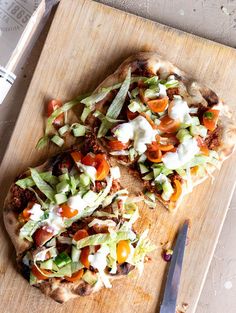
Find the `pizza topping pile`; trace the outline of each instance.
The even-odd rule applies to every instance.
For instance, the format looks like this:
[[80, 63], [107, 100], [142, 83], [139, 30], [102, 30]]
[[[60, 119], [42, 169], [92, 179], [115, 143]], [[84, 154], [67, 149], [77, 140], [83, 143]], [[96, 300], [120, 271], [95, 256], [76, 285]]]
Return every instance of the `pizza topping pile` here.
[[[218, 136], [218, 120], [220, 112], [218, 107], [199, 109], [200, 106], [188, 103], [189, 99], [184, 85], [177, 75], [167, 75], [163, 78], [149, 73], [149, 77], [133, 75], [130, 68], [124, 81], [109, 87], [100, 89], [98, 93], [87, 96], [82, 96], [62, 105], [62, 103], [54, 100], [54, 105], [50, 102], [48, 107], [52, 113], [48, 119], [45, 135], [40, 141], [38, 145], [47, 142], [50, 128], [58, 129], [51, 139], [55, 144], [60, 145], [64, 143], [63, 135], [65, 131], [74, 127], [75, 134], [80, 136], [85, 134], [87, 128], [81, 124], [75, 123], [71, 126], [63, 124], [64, 114], [79, 102], [85, 105], [81, 118], [81, 122], [86, 122], [87, 118], [92, 115], [99, 122], [95, 129], [97, 138], [105, 140], [110, 154], [118, 158], [122, 164], [132, 164], [133, 169], [137, 171], [144, 182], [146, 189], [166, 202], [177, 202], [184, 194], [192, 190], [192, 176], [202, 177], [210, 172], [209, 165], [218, 166], [217, 146], [221, 143], [215, 139], [214, 146], [209, 138]], [[153, 201], [148, 200], [148, 204], [152, 206], [156, 199], [152, 197]], [[98, 106], [102, 103], [102, 109]]]
[[[220, 112], [218, 108], [206, 110], [198, 113], [198, 107], [187, 103], [186, 91], [183, 93], [183, 83], [174, 75], [170, 75], [164, 79], [157, 76], [148, 77], [132, 77], [129, 70], [125, 80], [122, 84], [105, 89], [96, 95], [83, 99], [82, 103], [86, 104], [85, 111], [89, 106], [95, 117], [103, 115], [98, 131], [97, 136], [105, 140], [111, 155], [117, 156], [122, 163], [133, 163], [133, 167], [139, 172], [148, 190], [153, 191], [165, 201], [178, 201], [182, 193], [181, 189], [186, 188], [189, 192], [192, 188], [191, 177], [195, 175], [204, 176], [208, 168], [208, 164], [218, 166], [218, 153], [207, 146], [207, 139], [217, 128], [218, 117]], [[106, 100], [100, 98], [102, 92], [111, 91], [112, 88], [120, 88], [116, 93], [104, 116], [96, 107], [97, 100], [105, 102], [104, 107], [106, 107]], [[119, 107], [115, 109], [117, 102], [119, 98]], [[94, 103], [91, 97], [95, 99], [99, 96]]]
[[35, 194], [37, 200], [28, 202], [27, 207], [22, 209], [18, 216], [18, 220], [20, 224], [20, 238], [25, 239], [31, 243], [31, 247], [24, 255], [22, 260], [24, 265], [29, 269], [30, 284], [36, 284], [42, 281], [56, 278], [62, 281], [74, 282], [81, 280], [88, 284], [93, 286], [101, 281], [108, 288], [112, 287], [109, 278], [118, 273], [120, 265], [128, 264], [130, 270], [136, 267], [142, 269], [146, 254], [154, 249], [147, 239], [147, 231], [140, 235], [135, 232], [133, 225], [139, 217], [138, 209], [135, 203], [138, 199], [129, 199], [127, 189], [121, 189], [119, 183], [120, 173], [118, 167], [111, 167], [103, 154], [88, 153], [84, 157], [80, 151], [71, 151], [68, 157], [53, 165], [52, 171], [39, 173], [36, 169], [30, 168], [30, 176], [17, 180], [16, 185], [25, 190], [29, 190]]

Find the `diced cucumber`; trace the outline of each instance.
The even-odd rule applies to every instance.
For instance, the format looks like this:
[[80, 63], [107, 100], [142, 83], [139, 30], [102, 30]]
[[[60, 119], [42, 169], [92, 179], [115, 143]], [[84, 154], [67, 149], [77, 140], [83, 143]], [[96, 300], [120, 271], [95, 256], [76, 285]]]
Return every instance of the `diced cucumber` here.
[[139, 93], [139, 88], [137, 87], [131, 91], [131, 95], [133, 98], [137, 98], [136, 97]]
[[59, 193], [55, 195], [55, 198], [56, 204], [61, 204], [67, 201], [67, 196], [65, 194]]
[[155, 202], [156, 201], [156, 197], [154, 193], [150, 192], [146, 192], [145, 195], [147, 197], [152, 201]]
[[162, 167], [155, 167], [153, 169], [153, 173], [155, 179], [161, 172], [162, 170]]
[[92, 272], [89, 270], [87, 270], [83, 276], [82, 279], [90, 285], [94, 285], [96, 283], [98, 279], [97, 274]]
[[142, 163], [138, 163], [141, 174], [144, 174], [150, 171], [147, 166]]
[[54, 262], [53, 259], [50, 259], [45, 261], [41, 263], [40, 264], [40, 268], [43, 269], [49, 270], [58, 271], [58, 267], [57, 266]]
[[70, 263], [66, 265], [61, 268], [56, 272], [52, 273], [55, 274], [52, 276], [57, 277], [62, 277], [66, 276], [71, 277], [72, 273], [71, 267], [71, 263]]
[[67, 181], [71, 178], [69, 178], [69, 174], [67, 173], [65, 173], [63, 174], [58, 177], [61, 182], [63, 181]]
[[198, 117], [194, 116], [193, 116], [191, 120], [191, 125], [195, 125], [196, 126], [200, 125], [200, 122]]
[[65, 252], [63, 252], [58, 255], [57, 256], [54, 261], [58, 268], [61, 268], [70, 263], [71, 263], [71, 259], [67, 253]]
[[85, 175], [87, 174], [82, 173], [80, 176], [80, 178], [79, 182], [81, 186], [85, 187], [89, 185], [90, 185], [90, 180], [89, 176]]
[[143, 177], [141, 178], [144, 180], [152, 180], [154, 177], [153, 173], [151, 173], [153, 172], [149, 173]]
[[71, 257], [73, 262], [78, 262], [80, 257], [81, 251], [80, 249], [77, 249], [73, 244], [72, 248]]
[[190, 134], [193, 136], [198, 136], [198, 135], [204, 138], [207, 136], [207, 128], [202, 125], [197, 125], [199, 126], [193, 125], [191, 125], [190, 128]]
[[84, 267], [84, 265], [82, 263], [78, 262], [72, 262], [71, 265], [71, 269], [72, 273], [74, 273], [78, 271]]
[[174, 191], [174, 190], [171, 184], [167, 179], [162, 185], [163, 189], [162, 198], [166, 201], [168, 201], [173, 193]]
[[70, 187], [67, 181], [62, 181], [56, 185], [57, 194], [58, 193], [65, 193], [69, 191], [70, 189]]
[[38, 284], [36, 283], [38, 282], [36, 277], [31, 273], [33, 272], [30, 272], [30, 280], [29, 281], [30, 285]]
[[130, 148], [129, 151], [129, 157], [131, 161], [135, 161], [134, 160], [137, 155], [137, 153], [134, 148]]
[[192, 138], [192, 137], [187, 129], [180, 129], [176, 135], [177, 139], [181, 142], [179, 143], [182, 143], [186, 140]]
[[70, 128], [69, 125], [65, 125], [61, 127], [58, 131], [60, 135], [61, 136], [62, 136], [67, 132], [68, 132]]

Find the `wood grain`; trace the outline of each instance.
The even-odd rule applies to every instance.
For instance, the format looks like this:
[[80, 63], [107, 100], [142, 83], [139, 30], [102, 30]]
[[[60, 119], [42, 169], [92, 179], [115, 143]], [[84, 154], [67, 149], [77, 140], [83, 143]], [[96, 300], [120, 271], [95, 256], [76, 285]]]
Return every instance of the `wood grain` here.
[[[50, 97], [56, 97], [67, 100], [81, 93], [92, 90], [128, 56], [139, 51], [157, 51], [171, 61], [218, 92], [235, 111], [234, 94], [236, 87], [236, 52], [232, 49], [164, 26], [150, 21], [115, 10], [87, 0], [62, 0], [58, 9], [34, 75], [1, 167], [1, 204], [12, 180], [28, 166], [34, 166], [56, 151], [51, 148], [37, 152], [34, 147], [43, 130], [42, 119], [45, 101]], [[91, 297], [74, 300], [62, 305], [45, 298], [38, 290], [29, 286], [25, 280], [15, 271], [14, 252], [3, 226], [0, 229], [1, 242], [0, 261], [0, 293], [4, 312], [34, 313], [89, 312], [102, 313], [118, 312], [155, 312], [159, 304], [166, 264], [161, 257], [161, 243], [172, 241], [178, 228], [186, 218], [191, 218], [190, 242], [186, 249], [181, 287], [178, 303], [180, 307], [183, 302], [189, 304], [188, 312], [194, 312], [202, 287], [223, 223], [234, 187], [236, 171], [235, 164], [236, 158], [235, 153], [223, 166], [220, 172], [215, 173], [216, 178], [213, 183], [209, 180], [194, 190], [193, 194], [186, 198], [180, 210], [174, 214], [169, 214], [162, 206], [153, 211], [142, 207], [142, 227], [151, 226], [150, 236], [158, 248], [152, 255], [152, 262], [146, 264], [142, 277], [133, 276], [116, 282], [111, 290], [105, 290]], [[123, 183], [131, 187], [134, 183], [124, 172]]]

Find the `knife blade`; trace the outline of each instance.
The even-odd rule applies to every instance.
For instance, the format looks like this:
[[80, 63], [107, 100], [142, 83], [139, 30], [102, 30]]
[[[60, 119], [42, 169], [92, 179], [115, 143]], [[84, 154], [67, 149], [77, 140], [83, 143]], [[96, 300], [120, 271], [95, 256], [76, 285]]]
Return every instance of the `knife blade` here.
[[160, 313], [176, 313], [176, 306], [177, 298], [179, 287], [183, 260], [186, 242], [189, 223], [189, 221], [185, 221], [183, 226], [178, 235], [176, 243], [174, 249], [170, 265], [167, 276], [165, 287], [164, 295], [160, 310]]

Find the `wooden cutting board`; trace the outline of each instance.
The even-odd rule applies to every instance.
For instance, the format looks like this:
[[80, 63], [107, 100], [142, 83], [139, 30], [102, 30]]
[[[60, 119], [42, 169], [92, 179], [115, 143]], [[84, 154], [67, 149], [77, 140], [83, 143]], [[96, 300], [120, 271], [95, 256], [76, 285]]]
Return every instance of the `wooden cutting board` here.
[[[43, 132], [43, 115], [44, 105], [47, 99], [53, 97], [61, 98], [63, 101], [71, 99], [79, 94], [92, 90], [128, 56], [139, 51], [157, 51], [178, 66], [213, 89], [235, 110], [236, 70], [236, 50], [194, 36], [87, 0], [62, 0], [59, 6], [37, 67], [1, 167], [1, 204], [10, 184], [16, 176], [27, 168], [38, 164], [55, 151], [51, 148], [39, 152], [34, 149], [36, 142]], [[154, 210], [142, 208], [142, 228], [150, 226], [150, 237], [158, 248], [152, 255], [152, 261], [146, 264], [142, 277], [135, 275], [116, 282], [111, 290], [105, 290], [90, 297], [74, 300], [62, 305], [44, 297], [36, 288], [30, 287], [27, 283], [15, 270], [14, 251], [2, 224], [0, 230], [1, 241], [0, 260], [0, 284], [1, 306], [4, 313], [32, 313], [91, 312], [95, 313], [156, 312], [160, 302], [167, 265], [161, 258], [161, 244], [172, 241], [178, 228], [186, 218], [191, 218], [191, 227], [189, 235], [189, 243], [186, 249], [180, 292], [178, 302], [180, 309], [183, 303], [188, 303], [188, 313], [194, 313], [225, 217], [234, 187], [236, 171], [235, 162], [235, 153], [223, 166], [221, 171], [215, 173], [216, 180], [212, 183], [210, 179], [193, 191], [192, 195], [186, 198], [181, 208], [175, 214], [170, 214], [161, 206]], [[135, 184], [124, 172], [123, 183], [130, 188]]]

